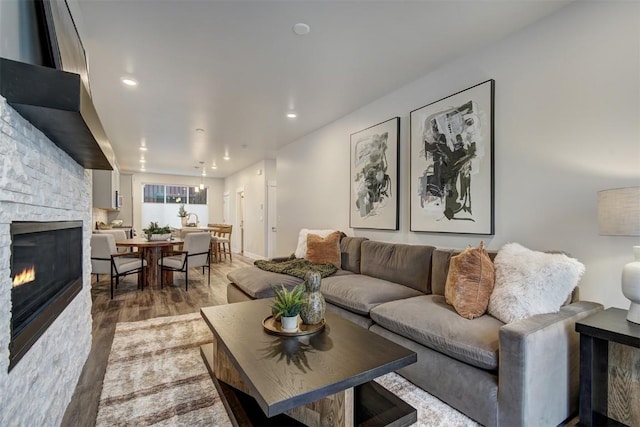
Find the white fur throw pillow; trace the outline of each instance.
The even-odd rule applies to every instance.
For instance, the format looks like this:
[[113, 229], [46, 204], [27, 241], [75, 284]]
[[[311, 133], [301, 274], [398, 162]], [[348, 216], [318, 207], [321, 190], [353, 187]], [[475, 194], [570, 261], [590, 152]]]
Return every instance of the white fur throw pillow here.
[[538, 314], [557, 312], [577, 285], [585, 269], [584, 265], [578, 261], [563, 254], [554, 254], [535, 251], [526, 248], [516, 243], [508, 243], [500, 249], [494, 261], [495, 269], [495, 285], [489, 301], [488, 313], [505, 323], [509, 323], [521, 319]]
[[313, 230], [304, 228], [300, 230], [296, 249], [294, 253], [296, 258], [304, 258], [306, 254], [307, 250], [307, 237], [309, 233], [314, 234], [324, 238], [337, 230]]

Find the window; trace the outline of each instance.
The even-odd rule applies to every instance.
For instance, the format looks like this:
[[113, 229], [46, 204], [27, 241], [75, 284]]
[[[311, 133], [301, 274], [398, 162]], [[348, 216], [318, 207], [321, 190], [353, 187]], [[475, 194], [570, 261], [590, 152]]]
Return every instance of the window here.
[[187, 203], [187, 187], [183, 186], [172, 186], [166, 185], [166, 203], [170, 203], [183, 204]]
[[143, 193], [144, 197], [143, 199], [145, 203], [164, 203], [165, 195], [165, 185], [157, 185], [153, 184], [149, 185], [148, 184], [143, 186]]
[[171, 227], [178, 228], [182, 227], [181, 223], [181, 219], [178, 215], [180, 205], [184, 204], [187, 212], [195, 215], [192, 219], [197, 218], [200, 224], [207, 224], [209, 215], [208, 200], [208, 193], [206, 188], [197, 192], [195, 186], [179, 185], [151, 184], [143, 184], [142, 192], [143, 194], [143, 200], [141, 212], [142, 216], [142, 223], [145, 228], [151, 222], [157, 222], [161, 226], [168, 225]]
[[192, 204], [198, 204], [202, 205], [202, 204], [206, 205], [207, 203], [207, 189], [196, 191], [196, 187], [189, 187], [189, 203]]
[[146, 203], [184, 204], [190, 204], [207, 205], [207, 189], [196, 191], [196, 187], [191, 187], [175, 185], [145, 184], [143, 187], [143, 201]]

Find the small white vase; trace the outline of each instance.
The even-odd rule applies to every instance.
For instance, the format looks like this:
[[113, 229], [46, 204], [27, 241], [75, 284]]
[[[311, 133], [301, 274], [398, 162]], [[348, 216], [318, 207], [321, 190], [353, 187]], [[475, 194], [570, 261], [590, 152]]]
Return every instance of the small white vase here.
[[296, 315], [297, 316], [288, 317], [282, 316], [280, 317], [282, 329], [283, 332], [297, 332], [298, 330], [298, 316]]
[[635, 260], [625, 265], [622, 274], [622, 291], [625, 297], [631, 301], [630, 307], [628, 311], [627, 320], [640, 325], [640, 246], [634, 246], [633, 249]]

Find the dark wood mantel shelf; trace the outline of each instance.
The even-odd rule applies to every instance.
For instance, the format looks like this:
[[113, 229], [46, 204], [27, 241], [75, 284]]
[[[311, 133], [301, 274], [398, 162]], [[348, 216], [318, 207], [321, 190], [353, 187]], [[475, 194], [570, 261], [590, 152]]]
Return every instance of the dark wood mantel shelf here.
[[0, 58], [0, 92], [14, 109], [83, 167], [90, 169], [112, 170], [113, 168], [105, 152], [112, 153], [112, 149], [94, 107], [90, 96], [83, 84], [79, 75], [56, 69]]

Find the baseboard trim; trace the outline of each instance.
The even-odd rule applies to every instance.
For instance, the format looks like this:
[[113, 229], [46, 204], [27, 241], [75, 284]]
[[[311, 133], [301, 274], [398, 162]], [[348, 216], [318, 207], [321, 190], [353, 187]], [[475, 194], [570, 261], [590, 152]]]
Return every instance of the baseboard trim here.
[[244, 251], [243, 256], [256, 260], [263, 260], [267, 259], [266, 257], [258, 255]]

